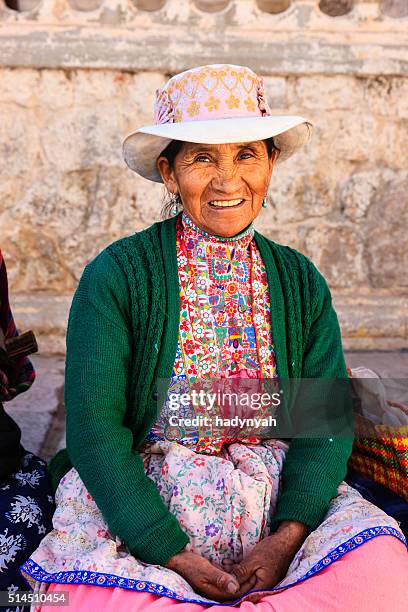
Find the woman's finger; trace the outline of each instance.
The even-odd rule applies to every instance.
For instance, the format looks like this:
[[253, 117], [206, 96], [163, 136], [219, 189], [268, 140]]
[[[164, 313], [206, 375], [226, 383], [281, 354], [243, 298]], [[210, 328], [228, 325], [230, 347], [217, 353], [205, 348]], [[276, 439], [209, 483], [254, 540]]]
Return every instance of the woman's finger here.
[[234, 575], [223, 570], [221, 570], [213, 566], [213, 568], [206, 577], [208, 582], [214, 586], [218, 591], [222, 592], [226, 592], [231, 595], [234, 595], [238, 591], [240, 587], [240, 583]]
[[255, 569], [250, 562], [246, 561], [242, 561], [242, 562], [234, 564], [231, 568], [231, 572], [238, 580], [240, 584], [242, 584], [247, 581], [248, 581], [250, 577], [254, 574]]
[[242, 596], [246, 594], [251, 590], [257, 588], [258, 588], [257, 583], [257, 578], [255, 574], [253, 574], [247, 581], [242, 584], [241, 584], [239, 592], [235, 595], [238, 597]]

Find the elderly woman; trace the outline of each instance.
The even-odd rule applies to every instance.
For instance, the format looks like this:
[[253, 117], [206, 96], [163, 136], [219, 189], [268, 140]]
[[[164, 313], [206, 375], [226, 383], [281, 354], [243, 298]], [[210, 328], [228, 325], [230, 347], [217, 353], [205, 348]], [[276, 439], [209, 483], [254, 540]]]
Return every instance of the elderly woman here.
[[[408, 568], [403, 536], [396, 522], [343, 482], [352, 441], [346, 437], [296, 437], [289, 441], [239, 432], [224, 434], [191, 417], [203, 415], [199, 404], [190, 400], [179, 409], [184, 418], [175, 421], [171, 397], [215, 379], [229, 388], [236, 379], [282, 381], [292, 378], [347, 379], [339, 327], [327, 284], [310, 260], [290, 247], [279, 245], [254, 230], [253, 223], [263, 206], [275, 164], [286, 160], [307, 142], [311, 124], [299, 116], [273, 116], [266, 101], [261, 79], [250, 68], [219, 64], [195, 68], [174, 76], [156, 94], [155, 125], [142, 128], [125, 139], [124, 154], [130, 168], [149, 180], [164, 183], [172, 198], [172, 217], [110, 245], [86, 267], [72, 304], [68, 326], [66, 383], [67, 449], [55, 457], [50, 467], [57, 487], [54, 528], [21, 570], [38, 591], [50, 595], [66, 590], [73, 610], [116, 610], [176, 609], [192, 611], [239, 605], [246, 610], [384, 609], [402, 610], [405, 605], [404, 574]], [[348, 412], [348, 399], [331, 409]], [[162, 381], [167, 396], [161, 401]]]
[[[27, 356], [10, 357], [9, 350], [11, 340], [19, 335], [14, 320], [9, 302], [8, 281], [5, 261], [0, 250], [0, 591], [9, 592], [12, 596], [17, 590], [26, 589], [26, 584], [19, 571], [19, 567], [38, 546], [45, 533], [50, 530], [54, 506], [51, 488], [46, 473], [46, 462], [24, 449], [20, 442], [21, 438], [21, 431], [16, 422], [7, 414], [5, 406], [21, 393], [28, 391], [35, 379], [35, 370]], [[10, 601], [9, 610], [15, 609]]]

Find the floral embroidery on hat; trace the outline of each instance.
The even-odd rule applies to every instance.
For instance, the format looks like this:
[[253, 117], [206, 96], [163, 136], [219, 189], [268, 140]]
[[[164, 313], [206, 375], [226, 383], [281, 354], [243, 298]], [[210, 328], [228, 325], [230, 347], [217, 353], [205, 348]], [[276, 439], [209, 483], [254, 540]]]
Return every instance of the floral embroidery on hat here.
[[205, 105], [210, 113], [211, 111], [215, 110], [218, 110], [220, 104], [220, 100], [219, 99], [214, 97], [215, 96], [210, 96], [210, 97], [205, 104]]
[[255, 104], [253, 100], [249, 97], [247, 97], [244, 101], [244, 102], [246, 106], [248, 111], [255, 111]]
[[181, 76], [176, 75], [161, 89], [156, 91], [155, 118], [155, 123], [178, 122], [199, 118], [204, 118], [211, 115], [218, 115], [220, 119], [226, 115], [225, 106], [230, 111], [227, 116], [231, 116], [231, 112], [237, 116], [243, 116], [247, 113], [257, 116], [267, 115], [271, 114], [266, 98], [262, 79], [248, 68], [237, 69], [237, 67], [226, 65], [219, 66], [210, 68], [206, 66], [188, 71]]
[[200, 104], [194, 101], [193, 101], [186, 109], [189, 116], [192, 117], [198, 115], [200, 110]]
[[235, 96], [231, 93], [231, 95], [225, 101], [229, 108], [232, 109], [234, 108], [238, 108], [240, 104], [240, 99]]

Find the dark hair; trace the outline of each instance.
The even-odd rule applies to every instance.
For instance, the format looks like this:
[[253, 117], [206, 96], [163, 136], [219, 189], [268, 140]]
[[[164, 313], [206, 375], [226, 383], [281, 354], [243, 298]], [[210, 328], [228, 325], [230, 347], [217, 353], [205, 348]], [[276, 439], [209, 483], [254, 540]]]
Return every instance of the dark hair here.
[[[173, 168], [175, 159], [182, 147], [184, 141], [172, 140], [160, 154], [158, 157], [163, 156], [167, 159], [171, 168]], [[164, 220], [170, 216], [172, 208], [181, 204], [180, 196], [173, 196], [166, 192], [163, 197], [163, 203], [161, 212], [161, 216]], [[268, 156], [271, 157], [274, 149], [278, 149], [275, 145], [272, 137], [271, 137], [264, 140], [266, 144]]]
[[173, 168], [175, 158], [180, 151], [183, 145], [183, 141], [176, 140], [172, 140], [160, 154], [158, 157], [163, 156], [167, 159], [171, 168]]

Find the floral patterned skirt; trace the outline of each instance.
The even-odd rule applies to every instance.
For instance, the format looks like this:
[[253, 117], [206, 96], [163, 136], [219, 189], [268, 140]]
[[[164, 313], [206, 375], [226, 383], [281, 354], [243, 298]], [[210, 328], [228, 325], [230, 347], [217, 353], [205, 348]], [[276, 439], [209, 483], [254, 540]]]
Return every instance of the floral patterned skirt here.
[[[225, 557], [237, 562], [250, 553], [256, 543], [268, 535], [280, 490], [281, 473], [288, 445], [278, 440], [265, 440], [257, 445], [233, 443], [222, 448], [221, 455], [204, 455], [178, 443], [163, 441], [146, 444], [141, 452], [146, 473], [155, 483], [163, 499], [190, 537], [190, 549], [219, 564]], [[111, 533], [94, 501], [87, 491], [76, 470], [72, 468], [61, 481], [56, 493], [57, 508], [53, 520], [53, 528], [21, 569], [36, 590], [43, 590], [47, 583], [100, 585], [156, 594], [180, 601], [208, 604], [217, 603], [200, 595], [177, 573], [162, 566], [146, 564], [132, 556], [125, 545]], [[397, 522], [368, 501], [346, 483], [342, 483], [321, 524], [306, 539], [294, 558], [285, 577], [271, 592], [294, 586], [324, 569], [351, 551], [378, 536], [390, 535], [406, 542]]]

